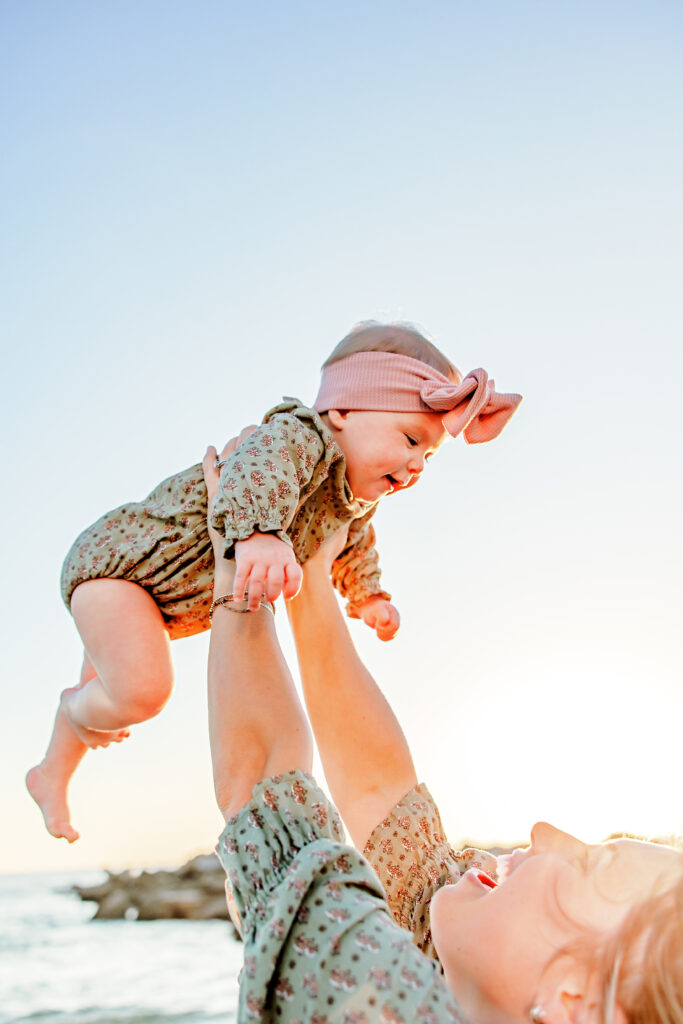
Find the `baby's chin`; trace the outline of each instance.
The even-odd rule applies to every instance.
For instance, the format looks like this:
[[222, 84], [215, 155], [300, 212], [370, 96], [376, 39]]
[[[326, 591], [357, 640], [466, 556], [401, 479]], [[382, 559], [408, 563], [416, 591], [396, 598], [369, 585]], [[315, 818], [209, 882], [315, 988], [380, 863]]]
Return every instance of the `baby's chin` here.
[[375, 489], [375, 493], [366, 497], [361, 496], [361, 500], [368, 501], [376, 501], [391, 495], [395, 491], [390, 487], [380, 485]]
[[374, 502], [390, 494], [392, 490], [390, 483], [385, 479], [372, 482], [357, 483], [354, 487], [353, 480], [349, 480], [349, 485], [355, 499], [366, 502]]

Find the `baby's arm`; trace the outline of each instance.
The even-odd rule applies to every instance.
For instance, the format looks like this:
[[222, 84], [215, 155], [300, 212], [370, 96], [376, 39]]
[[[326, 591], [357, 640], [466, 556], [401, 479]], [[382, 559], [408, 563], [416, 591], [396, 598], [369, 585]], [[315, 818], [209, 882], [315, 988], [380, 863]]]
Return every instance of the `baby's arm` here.
[[237, 565], [234, 592], [241, 595], [248, 589], [249, 609], [256, 609], [262, 596], [273, 601], [282, 591], [288, 599], [299, 591], [301, 572], [286, 532], [296, 513], [302, 490], [309, 481], [324, 450], [324, 444], [318, 434], [292, 415], [284, 414], [273, 418], [269, 423], [243, 430], [239, 438], [228, 443], [221, 453], [219, 462], [222, 469], [218, 491], [211, 505], [211, 524], [225, 539], [223, 553], [226, 558], [235, 557]]
[[375, 533], [368, 516], [352, 525], [349, 531], [349, 539], [343, 551], [333, 564], [332, 573], [333, 584], [347, 600], [347, 615], [352, 618], [361, 618], [370, 628], [374, 629], [381, 640], [390, 640], [395, 636], [400, 624], [400, 617], [397, 609], [391, 603], [391, 595], [381, 588], [377, 552], [375, 546]]

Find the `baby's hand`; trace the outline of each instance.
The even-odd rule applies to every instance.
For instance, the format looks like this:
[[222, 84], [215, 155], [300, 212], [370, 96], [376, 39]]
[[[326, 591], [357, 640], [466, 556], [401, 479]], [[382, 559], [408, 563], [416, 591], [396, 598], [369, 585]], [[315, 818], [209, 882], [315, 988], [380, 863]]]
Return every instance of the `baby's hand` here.
[[234, 578], [233, 593], [236, 599], [248, 591], [248, 610], [257, 610], [262, 597], [273, 602], [282, 592], [287, 600], [295, 597], [301, 587], [302, 579], [302, 571], [290, 546], [272, 534], [255, 532], [247, 540], [235, 542], [236, 573]]
[[357, 606], [360, 616], [369, 627], [375, 630], [379, 639], [385, 641], [391, 640], [396, 634], [400, 625], [400, 617], [397, 609], [389, 602], [380, 596], [373, 596]]

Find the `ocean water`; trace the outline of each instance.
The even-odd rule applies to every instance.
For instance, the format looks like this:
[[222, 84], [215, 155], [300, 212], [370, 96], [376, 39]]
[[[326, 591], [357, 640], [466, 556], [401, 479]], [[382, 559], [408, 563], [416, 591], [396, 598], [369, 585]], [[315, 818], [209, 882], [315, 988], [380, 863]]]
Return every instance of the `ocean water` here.
[[230, 924], [219, 921], [91, 921], [97, 905], [82, 902], [68, 891], [72, 884], [92, 884], [103, 879], [101, 872], [77, 872], [46, 875], [0, 876], [0, 1024], [164, 1024], [227, 1024], [236, 1020], [237, 976], [241, 963], [241, 945], [232, 938]]

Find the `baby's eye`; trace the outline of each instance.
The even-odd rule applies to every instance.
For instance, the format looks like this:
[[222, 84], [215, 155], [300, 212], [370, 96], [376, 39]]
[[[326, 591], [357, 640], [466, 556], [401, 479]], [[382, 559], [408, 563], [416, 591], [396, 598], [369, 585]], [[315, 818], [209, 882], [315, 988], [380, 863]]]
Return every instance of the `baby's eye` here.
[[411, 446], [416, 446], [419, 442], [413, 437], [407, 434], [405, 435], [408, 441]]

